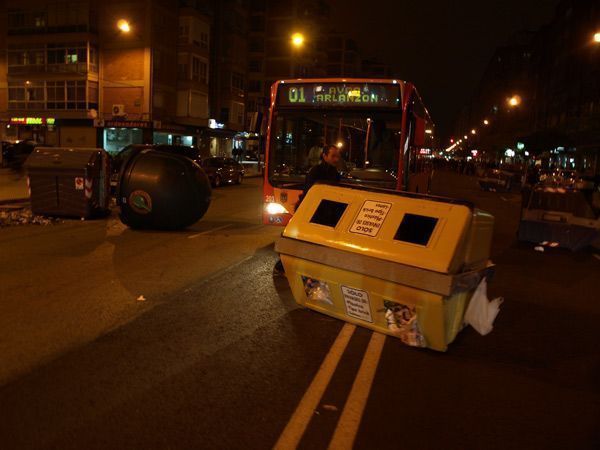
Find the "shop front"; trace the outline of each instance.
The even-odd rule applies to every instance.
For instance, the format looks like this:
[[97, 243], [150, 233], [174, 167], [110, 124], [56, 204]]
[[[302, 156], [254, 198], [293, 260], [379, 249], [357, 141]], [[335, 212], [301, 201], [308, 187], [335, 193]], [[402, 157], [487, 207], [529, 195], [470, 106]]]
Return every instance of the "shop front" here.
[[57, 145], [59, 141], [56, 118], [49, 117], [21, 116], [9, 117], [5, 130], [5, 134], [13, 142], [26, 140], [47, 145]]
[[152, 122], [148, 121], [137, 121], [115, 120], [104, 121], [103, 138], [103, 148], [111, 154], [117, 153], [123, 148], [132, 144], [138, 144], [151, 143], [152, 129]]
[[51, 117], [23, 116], [9, 117], [8, 123], [4, 127], [4, 134], [13, 142], [26, 140], [35, 142], [39, 144], [51, 146], [74, 147], [97, 147], [97, 135], [96, 130], [93, 126], [93, 121], [89, 119], [62, 119]]

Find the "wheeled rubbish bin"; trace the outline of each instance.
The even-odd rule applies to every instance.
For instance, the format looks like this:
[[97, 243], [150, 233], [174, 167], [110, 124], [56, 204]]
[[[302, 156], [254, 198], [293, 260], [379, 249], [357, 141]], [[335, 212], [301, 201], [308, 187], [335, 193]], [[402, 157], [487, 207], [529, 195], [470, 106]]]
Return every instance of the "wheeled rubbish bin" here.
[[31, 196], [31, 209], [36, 214], [86, 218], [107, 213], [109, 208], [109, 159], [107, 153], [101, 148], [71, 148], [37, 147], [25, 162]]
[[465, 202], [422, 195], [375, 189], [324, 185], [315, 185], [308, 193], [276, 244], [295, 299], [298, 303], [319, 312], [399, 338], [408, 345], [444, 351], [462, 328], [465, 310], [474, 291], [482, 279], [491, 273], [493, 267], [489, 260], [494, 220], [493, 216]]

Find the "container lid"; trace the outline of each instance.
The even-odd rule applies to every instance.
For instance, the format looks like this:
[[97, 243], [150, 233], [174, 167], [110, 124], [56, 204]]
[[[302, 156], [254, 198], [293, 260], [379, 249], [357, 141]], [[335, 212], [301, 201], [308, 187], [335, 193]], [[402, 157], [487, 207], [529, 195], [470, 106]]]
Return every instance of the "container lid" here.
[[454, 273], [460, 270], [474, 211], [469, 203], [415, 194], [399, 193], [394, 191], [353, 188], [319, 184], [311, 188], [285, 230], [283, 236], [398, 263], [444, 273]]
[[28, 158], [24, 166], [28, 169], [82, 169], [89, 165], [93, 165], [94, 161], [98, 154], [105, 150], [98, 148], [77, 148], [55, 147], [37, 147]]

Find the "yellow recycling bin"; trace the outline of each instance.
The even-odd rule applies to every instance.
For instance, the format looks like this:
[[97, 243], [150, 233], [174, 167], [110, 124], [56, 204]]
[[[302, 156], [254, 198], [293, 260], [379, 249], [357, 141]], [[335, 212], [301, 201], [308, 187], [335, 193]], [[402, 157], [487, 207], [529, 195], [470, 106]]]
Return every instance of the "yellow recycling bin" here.
[[494, 221], [493, 216], [465, 202], [429, 196], [374, 189], [325, 185], [315, 185], [310, 190], [276, 244], [295, 299], [298, 303], [319, 312], [399, 338], [408, 345], [445, 351], [463, 326], [463, 316], [471, 296], [479, 283], [492, 269], [489, 257]]

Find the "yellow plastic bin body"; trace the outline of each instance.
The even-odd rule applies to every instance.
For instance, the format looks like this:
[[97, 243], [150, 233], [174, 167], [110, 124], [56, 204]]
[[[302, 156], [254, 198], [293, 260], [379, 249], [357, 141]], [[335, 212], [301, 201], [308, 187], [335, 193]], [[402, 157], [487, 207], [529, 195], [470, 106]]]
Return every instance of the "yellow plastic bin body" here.
[[445, 351], [463, 326], [463, 316], [471, 295], [481, 280], [492, 268], [489, 258], [494, 218], [466, 203], [427, 196], [361, 188], [317, 185], [310, 190], [276, 244], [276, 249], [280, 254], [295, 300], [303, 306], [399, 338], [408, 345]]

